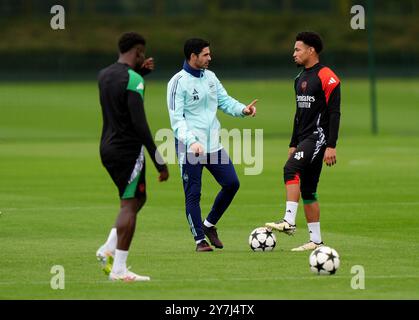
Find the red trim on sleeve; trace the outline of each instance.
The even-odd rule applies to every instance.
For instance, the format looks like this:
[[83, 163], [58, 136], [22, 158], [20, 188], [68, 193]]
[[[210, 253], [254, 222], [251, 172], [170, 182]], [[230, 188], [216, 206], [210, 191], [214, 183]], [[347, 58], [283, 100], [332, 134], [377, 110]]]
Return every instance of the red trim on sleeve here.
[[286, 181], [286, 185], [297, 184], [301, 183], [300, 182], [299, 172], [298, 174], [297, 172], [292, 180], [290, 180]]
[[331, 69], [327, 67], [323, 67], [319, 72], [318, 75], [322, 83], [322, 88], [325, 94], [326, 102], [327, 104], [328, 102], [331, 94], [336, 87], [340, 82], [340, 80], [336, 75]]

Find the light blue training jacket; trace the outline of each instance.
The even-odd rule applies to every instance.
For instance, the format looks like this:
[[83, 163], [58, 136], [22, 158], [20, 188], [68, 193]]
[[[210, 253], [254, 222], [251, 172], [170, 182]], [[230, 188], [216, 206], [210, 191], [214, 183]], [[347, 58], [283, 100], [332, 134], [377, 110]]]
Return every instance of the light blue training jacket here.
[[222, 149], [219, 136], [220, 124], [216, 116], [217, 110], [220, 109], [225, 113], [237, 117], [244, 117], [242, 111], [246, 106], [228, 95], [221, 83], [213, 72], [209, 70], [200, 70], [194, 69], [185, 61], [182, 70], [175, 74], [168, 83], [167, 92], [167, 102], [172, 129], [175, 137], [181, 142], [187, 146], [189, 153], [191, 144], [198, 141], [203, 147], [205, 153], [212, 153]]

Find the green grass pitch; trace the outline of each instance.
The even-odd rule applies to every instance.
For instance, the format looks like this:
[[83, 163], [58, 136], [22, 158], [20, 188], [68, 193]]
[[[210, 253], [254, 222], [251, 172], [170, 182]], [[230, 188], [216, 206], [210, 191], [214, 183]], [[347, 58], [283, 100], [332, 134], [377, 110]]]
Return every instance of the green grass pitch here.
[[[247, 242], [250, 231], [268, 221], [281, 218], [284, 210], [284, 188], [282, 180], [282, 169], [286, 156], [294, 109], [292, 81], [224, 81], [224, 85], [230, 94], [245, 103], [259, 97], [257, 118], [251, 119], [236, 119], [223, 115], [219, 116], [224, 128], [264, 128], [264, 168], [261, 175], [247, 176], [243, 174], [244, 165], [236, 165], [242, 188], [219, 224], [219, 234], [226, 248], [207, 254], [197, 254], [184, 212], [184, 199], [177, 165], [170, 165], [171, 178], [167, 183], [158, 183], [156, 170], [148, 160], [147, 178], [148, 202], [140, 214], [128, 262], [133, 271], [152, 276], [150, 283], [110, 283], [102, 273], [95, 258], [95, 251], [105, 240], [119, 210], [116, 189], [99, 161], [98, 147], [101, 125], [101, 117], [96, 83], [90, 82], [0, 84], [0, 299], [419, 299], [419, 261], [419, 80], [381, 80], [378, 84], [378, 120], [380, 133], [377, 137], [370, 134], [369, 89], [367, 80], [344, 80], [342, 92], [342, 115], [337, 167], [324, 167], [318, 191], [320, 200], [322, 235], [326, 244], [336, 249], [341, 256], [341, 266], [335, 276], [315, 276], [308, 268], [308, 253], [293, 253], [289, 249], [306, 241], [308, 237], [302, 206], [297, 217], [298, 230], [294, 238], [277, 233], [277, 246], [273, 252], [257, 253], [251, 251]], [[170, 127], [166, 107], [166, 82], [149, 82], [146, 91], [146, 112], [152, 131]], [[209, 174], [203, 176], [202, 207], [203, 214], [207, 213], [219, 187]], [[51, 290], [51, 267], [60, 264], [65, 268], [65, 290]], [[351, 267], [359, 264], [365, 269], [365, 290], [351, 288]]]

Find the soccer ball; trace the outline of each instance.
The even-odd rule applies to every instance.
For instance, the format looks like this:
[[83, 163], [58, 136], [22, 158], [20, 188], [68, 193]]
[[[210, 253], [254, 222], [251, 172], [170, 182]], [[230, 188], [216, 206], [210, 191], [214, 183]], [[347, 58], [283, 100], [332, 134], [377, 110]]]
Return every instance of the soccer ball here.
[[313, 251], [310, 255], [309, 260], [310, 267], [311, 271], [317, 274], [322, 275], [330, 275], [335, 274], [340, 265], [340, 260], [339, 255], [335, 249], [325, 246], [321, 246]]
[[250, 248], [254, 251], [272, 251], [274, 248], [276, 244], [276, 237], [274, 233], [273, 235], [273, 232], [269, 230], [265, 227], [261, 227], [254, 229], [251, 233], [249, 237], [249, 242]]

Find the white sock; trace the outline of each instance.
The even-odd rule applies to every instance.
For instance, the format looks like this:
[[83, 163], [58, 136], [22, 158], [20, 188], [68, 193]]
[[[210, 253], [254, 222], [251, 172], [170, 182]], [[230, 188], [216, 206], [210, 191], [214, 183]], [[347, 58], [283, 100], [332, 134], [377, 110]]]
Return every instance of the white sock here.
[[317, 243], [317, 244], [322, 242], [320, 228], [320, 222], [315, 222], [311, 223], [307, 223], [309, 231], [310, 237], [310, 241]]
[[215, 226], [215, 225], [211, 223], [206, 219], [205, 218], [204, 225], [209, 228]]
[[294, 225], [295, 225], [295, 221], [298, 207], [298, 202], [288, 201], [286, 203], [286, 210], [284, 218], [289, 224]]
[[196, 244], [198, 244], [205, 240], [206, 239], [202, 239], [200, 240], [196, 240]]
[[112, 272], [117, 274], [124, 273], [126, 270], [126, 263], [128, 255], [128, 251], [120, 250], [116, 249], [115, 252], [114, 263], [112, 268]]
[[117, 230], [116, 228], [112, 228], [110, 232], [107, 240], [104, 246], [105, 246], [105, 250], [114, 253], [117, 245]]

